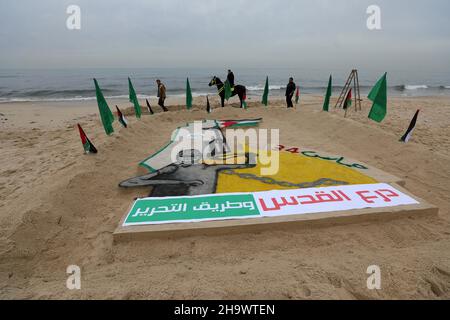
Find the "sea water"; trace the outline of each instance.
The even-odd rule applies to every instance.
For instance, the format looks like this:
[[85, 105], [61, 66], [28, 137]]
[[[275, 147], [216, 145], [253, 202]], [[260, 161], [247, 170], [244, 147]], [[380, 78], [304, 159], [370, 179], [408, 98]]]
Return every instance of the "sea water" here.
[[[93, 78], [97, 79], [107, 99], [128, 99], [128, 76], [131, 78], [139, 99], [156, 97], [156, 79], [161, 79], [166, 86], [168, 96], [184, 96], [188, 76], [194, 97], [217, 94], [217, 88], [207, 86], [212, 77], [216, 76], [225, 81], [228, 67], [222, 69], [218, 68], [104, 68], [94, 69], [90, 68], [68, 69], [0, 69], [0, 102], [53, 101], [84, 101], [95, 100], [95, 92]], [[269, 76], [270, 92], [271, 96], [283, 96], [289, 76], [294, 77], [296, 83], [300, 88], [302, 94], [316, 94], [321, 95], [325, 93], [329, 75], [333, 74], [333, 91], [335, 95], [340, 92], [351, 70], [325, 70], [294, 68], [237, 68], [233, 70], [235, 77], [235, 83], [245, 85], [247, 89], [247, 96], [259, 96], [263, 93], [266, 76]], [[412, 74], [411, 71], [374, 70], [370, 71], [360, 70], [359, 74], [360, 86], [362, 95], [366, 95], [378, 79], [387, 71], [388, 75], [389, 94], [399, 96], [415, 96], [450, 95], [450, 75], [446, 73], [434, 72]]]

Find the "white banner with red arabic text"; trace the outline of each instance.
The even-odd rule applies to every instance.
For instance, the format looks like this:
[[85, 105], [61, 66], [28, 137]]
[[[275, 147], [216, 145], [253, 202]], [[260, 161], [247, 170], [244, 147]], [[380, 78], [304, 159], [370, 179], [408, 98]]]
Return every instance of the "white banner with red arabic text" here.
[[267, 192], [258, 192], [254, 193], [255, 200], [262, 216], [269, 217], [284, 215], [291, 215], [337, 211], [343, 211], [357, 209], [372, 208], [391, 207], [404, 205], [419, 204], [416, 200], [392, 187], [392, 185], [382, 183], [378, 184], [353, 185], [343, 186], [289, 190], [278, 190]]

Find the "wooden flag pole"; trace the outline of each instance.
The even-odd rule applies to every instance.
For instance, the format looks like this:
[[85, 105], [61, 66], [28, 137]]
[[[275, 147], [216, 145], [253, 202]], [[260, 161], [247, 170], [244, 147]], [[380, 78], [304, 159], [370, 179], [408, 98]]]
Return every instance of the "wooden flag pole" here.
[[[362, 110], [361, 105], [360, 90], [359, 81], [358, 71], [355, 69], [353, 69], [350, 74], [346, 82], [336, 103], [335, 108], [340, 107], [338, 108], [342, 108], [342, 105], [344, 102], [349, 90], [351, 89], [353, 84], [354, 91], [355, 107], [355, 111], [360, 111]], [[346, 117], [347, 111], [347, 110], [346, 110], [345, 115]]]
[[355, 111], [358, 111], [358, 107], [360, 112], [361, 110], [362, 112], [361, 102], [362, 100], [360, 94], [360, 89], [358, 72], [357, 70], [353, 70], [355, 71], [355, 103]]
[[336, 109], [339, 105], [339, 108], [341, 108], [343, 103], [345, 99], [349, 89], [351, 86], [351, 82], [353, 79], [354, 74], [352, 70], [345, 84], [337, 101], [335, 107]]

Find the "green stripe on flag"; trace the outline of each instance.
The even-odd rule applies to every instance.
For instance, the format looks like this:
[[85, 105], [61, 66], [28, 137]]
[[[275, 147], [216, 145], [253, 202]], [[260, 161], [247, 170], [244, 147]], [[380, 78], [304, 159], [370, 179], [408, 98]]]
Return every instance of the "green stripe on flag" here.
[[107, 103], [100, 88], [96, 79], [94, 77], [94, 83], [95, 85], [97, 102], [99, 110], [102, 123], [105, 131], [107, 135], [113, 134], [114, 130], [112, 125], [114, 121], [114, 116], [110, 109], [109, 108]]
[[141, 108], [138, 101], [136, 94], [130, 78], [128, 76], [129, 88], [129, 101], [133, 103], [136, 117], [139, 118], [141, 118]]

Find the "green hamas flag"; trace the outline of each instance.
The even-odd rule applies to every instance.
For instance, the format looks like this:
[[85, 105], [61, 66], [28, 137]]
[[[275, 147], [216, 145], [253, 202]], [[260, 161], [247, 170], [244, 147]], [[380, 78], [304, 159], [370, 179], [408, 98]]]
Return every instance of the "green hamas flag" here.
[[323, 106], [323, 111], [329, 112], [329, 107], [330, 99], [332, 92], [332, 76], [330, 75], [327, 89]]
[[109, 108], [107, 103], [98, 84], [96, 79], [94, 77], [94, 81], [96, 92], [96, 96], [99, 110], [102, 123], [104, 127], [104, 129], [107, 135], [109, 135], [114, 132], [114, 130], [112, 124], [114, 122], [114, 118], [113, 114]]
[[138, 101], [134, 88], [130, 79], [131, 78], [128, 78], [129, 88], [129, 101], [133, 103], [135, 111], [135, 114], [137, 118], [141, 118], [141, 108]]
[[192, 107], [192, 99], [193, 101], [191, 89], [188, 77], [187, 79], [186, 86], [186, 105], [187, 109], [191, 109]]
[[368, 117], [373, 120], [377, 122], [381, 122], [385, 117], [387, 113], [387, 72], [383, 76], [376, 84], [367, 97], [374, 103]]
[[231, 96], [232, 96], [232, 92], [230, 84], [228, 80], [225, 81], [224, 92], [224, 98], [228, 101]]
[[266, 81], [264, 91], [262, 98], [262, 104], [265, 104], [263, 105], [268, 106], [268, 100], [269, 90], [269, 86], [268, 77], [266, 77]]

